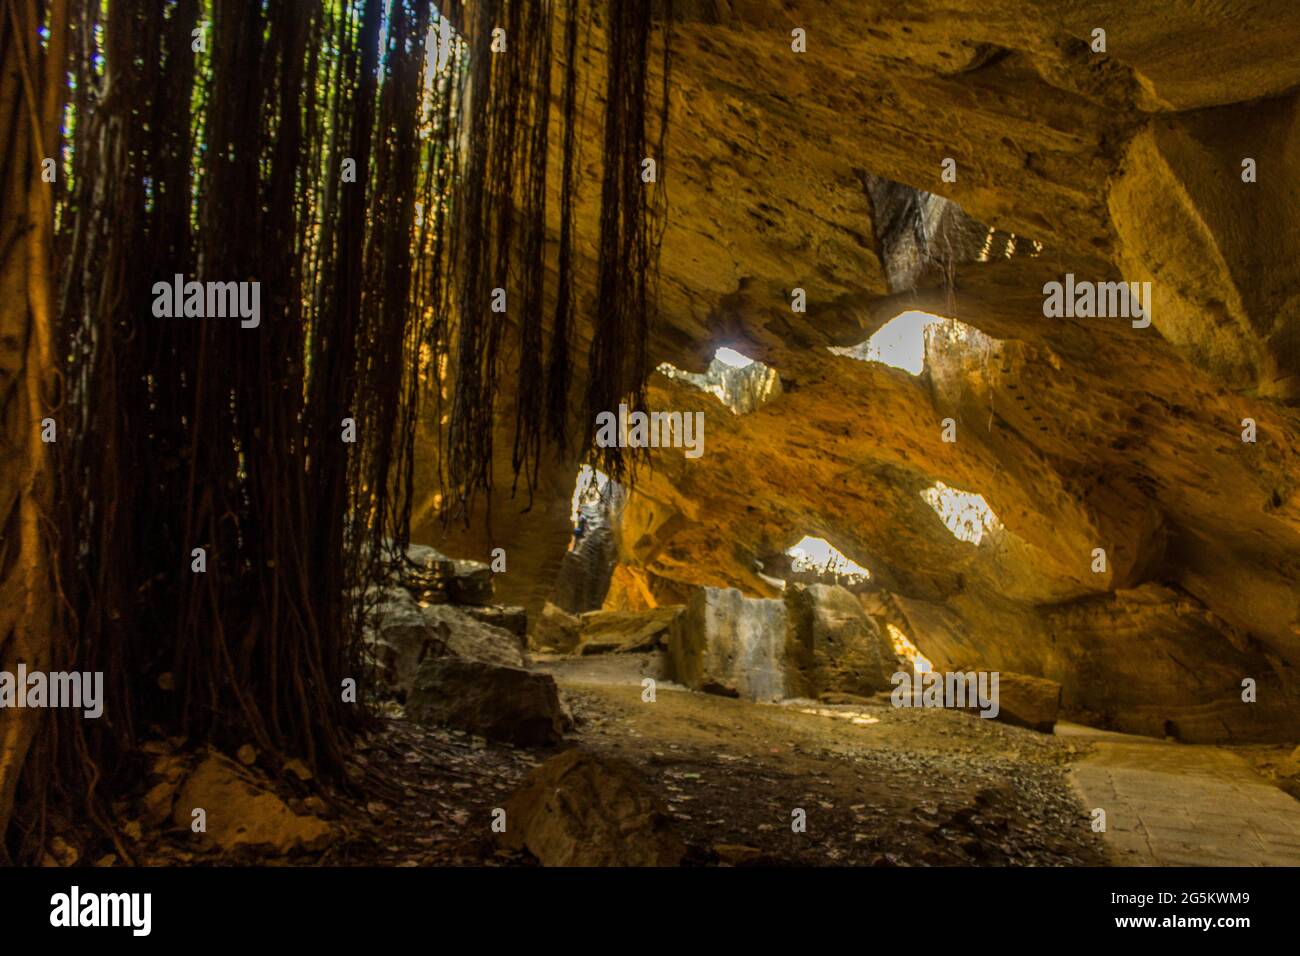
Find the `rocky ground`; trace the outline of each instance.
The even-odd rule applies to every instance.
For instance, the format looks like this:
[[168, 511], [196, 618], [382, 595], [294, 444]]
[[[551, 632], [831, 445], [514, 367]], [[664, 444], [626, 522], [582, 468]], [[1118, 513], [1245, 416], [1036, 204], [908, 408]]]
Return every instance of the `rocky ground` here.
[[[647, 654], [543, 661], [540, 667], [556, 676], [577, 725], [557, 747], [522, 748], [490, 741], [456, 730], [420, 726], [400, 717], [386, 718], [360, 751], [361, 764], [388, 784], [389, 793], [361, 800], [336, 793], [304, 806], [303, 798], [287, 797], [288, 805], [329, 822], [334, 836], [321, 848], [253, 846], [205, 849], [186, 826], [174, 823], [161, 831], [130, 826], [132, 855], [139, 863], [200, 865], [229, 863], [415, 866], [456, 865], [537, 865], [530, 852], [503, 848], [491, 829], [492, 816], [542, 760], [572, 748], [625, 760], [635, 768], [687, 847], [683, 863], [842, 865], [1095, 865], [1105, 862], [1101, 845], [1064, 777], [1063, 767], [1087, 751], [1086, 745], [948, 711], [895, 709], [884, 699], [837, 705], [795, 701], [769, 705], [698, 694], [660, 683], [653, 703], [643, 701], [640, 674]], [[794, 832], [792, 813], [805, 810], [806, 832]]]
[[[1004, 681], [1001, 720], [983, 720], [970, 711], [895, 707], [873, 674], [895, 661], [878, 628], [853, 596], [832, 587], [808, 590], [809, 614], [793, 620], [793, 640], [770, 676], [786, 690], [774, 702], [737, 696], [723, 660], [750, 660], [754, 638], [715, 614], [699, 616], [694, 641], [685, 629], [693, 619], [668, 608], [643, 614], [596, 612], [576, 619], [551, 609], [535, 623], [531, 652], [525, 645], [522, 611], [485, 604], [492, 588], [485, 565], [450, 561], [431, 551], [421, 567], [379, 594], [379, 613], [366, 641], [375, 662], [378, 720], [357, 746], [348, 788], [324, 784], [297, 760], [280, 765], [248, 744], [227, 755], [177, 739], [148, 741], [138, 757], [137, 792], [113, 804], [116, 838], [97, 837], [91, 825], [53, 821], [47, 864], [491, 866], [576, 865], [1102, 865], [1109, 856], [1066, 769], [1094, 757], [1094, 739], [1025, 729], [1056, 722], [1056, 698], [1040, 701], [1040, 685]], [[721, 693], [696, 692], [669, 679], [675, 668], [705, 674]], [[1279, 751], [1253, 753], [1256, 774], [1291, 766]], [[704, 667], [684, 668], [679, 658], [697, 645]], [[795, 687], [820, 688], [818, 700], [800, 697]]]
[[[895, 709], [885, 697], [843, 705], [794, 700], [771, 705], [693, 693], [660, 683], [653, 703], [643, 701], [639, 672], [620, 681], [616, 669], [630, 658], [622, 657], [559, 662], [542, 665], [556, 674], [578, 721], [578, 745], [627, 760], [640, 769], [678, 822], [695, 859], [702, 862], [747, 860], [806, 864], [885, 865], [1001, 864], [1086, 865], [1102, 862], [1100, 847], [1061, 770], [1084, 749], [1052, 737], [949, 711]], [[806, 811], [806, 832], [793, 832], [792, 813]]]

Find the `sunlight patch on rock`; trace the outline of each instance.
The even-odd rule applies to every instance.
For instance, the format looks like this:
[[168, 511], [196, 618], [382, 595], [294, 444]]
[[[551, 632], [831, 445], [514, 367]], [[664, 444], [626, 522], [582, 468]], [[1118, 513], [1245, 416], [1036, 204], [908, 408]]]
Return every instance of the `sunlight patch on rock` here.
[[886, 627], [889, 639], [897, 656], [910, 662], [914, 671], [919, 673], [933, 671], [932, 663], [909, 638], [905, 632], [893, 623], [887, 623]]

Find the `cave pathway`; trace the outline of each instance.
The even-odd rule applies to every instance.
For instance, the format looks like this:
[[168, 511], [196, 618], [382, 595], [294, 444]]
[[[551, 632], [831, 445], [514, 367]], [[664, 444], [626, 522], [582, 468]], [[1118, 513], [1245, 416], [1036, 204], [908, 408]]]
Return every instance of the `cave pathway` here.
[[[587, 657], [537, 659], [538, 669], [554, 675], [578, 723], [565, 744], [630, 761], [667, 807], [689, 843], [725, 858], [739, 849], [757, 861], [820, 865], [1101, 865], [1105, 859], [1104, 842], [1092, 832], [1082, 804], [1063, 772], [1083, 751], [1069, 741], [946, 710], [894, 709], [886, 695], [843, 704], [791, 701], [770, 704], [692, 692], [664, 679], [651, 654], [607, 654]], [[792, 831], [792, 810], [804, 810], [807, 830]], [[657, 677], [655, 701], [645, 700], [642, 680]]]
[[1300, 803], [1256, 774], [1243, 758], [1221, 747], [1179, 744], [1149, 738], [1099, 731], [1075, 725], [1058, 725], [1057, 733], [1090, 743], [1095, 750], [1069, 772], [1087, 807], [1106, 810], [1106, 844], [1116, 864], [1134, 866], [1219, 866], [1300, 865]]

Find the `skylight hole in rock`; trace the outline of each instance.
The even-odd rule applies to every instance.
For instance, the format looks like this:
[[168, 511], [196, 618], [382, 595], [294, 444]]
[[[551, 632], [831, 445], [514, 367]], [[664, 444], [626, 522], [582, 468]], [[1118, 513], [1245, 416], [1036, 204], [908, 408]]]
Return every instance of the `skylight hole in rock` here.
[[735, 414], [747, 414], [782, 393], [779, 374], [769, 366], [757, 361], [730, 347], [719, 347], [705, 373], [694, 373], [680, 369], [668, 363], [662, 363], [656, 368], [660, 373], [673, 380], [680, 380], [714, 396]]
[[733, 368], [745, 368], [755, 363], [754, 360], [733, 349], [726, 347], [721, 347], [715, 352], [714, 360]]
[[942, 482], [937, 482], [932, 486], [920, 492], [922, 498], [933, 508], [949, 531], [954, 537], [978, 546], [988, 533], [1001, 529], [1001, 523], [982, 495], [949, 487]]
[[830, 576], [844, 579], [849, 583], [863, 583], [871, 578], [870, 570], [849, 558], [823, 538], [806, 536], [784, 552], [791, 558], [791, 571], [797, 574], [802, 573]]
[[865, 341], [855, 346], [828, 348], [832, 353], [862, 361], [877, 362], [906, 371], [915, 377], [926, 370], [927, 357], [946, 356], [959, 351], [986, 356], [997, 342], [977, 329], [960, 321], [917, 310], [908, 310], [892, 318]]
[[844, 347], [829, 347], [833, 353], [864, 361], [876, 361], [905, 371], [913, 375], [919, 375], [924, 370], [926, 329], [935, 324], [950, 321], [930, 313], [916, 310], [908, 310], [892, 318], [864, 342], [856, 346]]

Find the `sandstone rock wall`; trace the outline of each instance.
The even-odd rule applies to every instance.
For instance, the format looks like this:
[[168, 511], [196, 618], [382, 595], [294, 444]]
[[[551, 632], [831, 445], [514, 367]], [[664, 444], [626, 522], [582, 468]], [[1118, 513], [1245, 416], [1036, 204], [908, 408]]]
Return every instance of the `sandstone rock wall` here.
[[[920, 609], [911, 638], [936, 660], [950, 651], [1062, 682], [1066, 712], [1143, 733], [1174, 727], [1185, 740], [1293, 736], [1300, 721], [1300, 416], [1297, 412], [1300, 181], [1297, 112], [1300, 65], [1287, 40], [1300, 29], [1300, 6], [1279, 0], [1232, 4], [995, 0], [795, 0], [789, 4], [683, 2], [678, 7], [668, 154], [658, 159], [670, 203], [650, 361], [702, 374], [719, 346], [731, 346], [777, 371], [782, 394], [740, 415], [686, 384], [651, 375], [651, 407], [706, 413], [706, 454], [696, 461], [657, 451], [621, 513], [609, 608], [681, 603], [696, 585], [775, 597], [754, 563], [809, 534], [824, 537], [872, 571], [874, 584]], [[476, 557], [505, 542], [512, 569], [496, 581], [501, 598], [538, 609], [554, 584], [568, 539], [568, 501], [577, 460], [548, 455], [534, 506], [499, 503], [493, 533], [447, 531], [447, 550]], [[957, 319], [981, 337], [935, 341], [920, 376], [830, 353], [826, 346], [853, 347], [907, 308]], [[1152, 327], [1110, 319], [1045, 319], [1042, 288], [1068, 273], [1096, 281], [1152, 281]], [[936, 482], [985, 496], [1001, 525], [978, 545], [955, 539], [919, 494]], [[1013, 257], [972, 255], [978, 225], [1018, 240]], [[580, 244], [595, 249], [595, 190], [583, 187]], [[595, 137], [601, 79], [593, 58], [579, 65], [595, 91], [583, 134]], [[580, 368], [596, 317], [584, 301], [575, 349]], [[1259, 682], [1260, 701], [1247, 705], [1234, 690], [1246, 676]], [[584, 184], [596, 182], [600, 156], [584, 152]], [[790, 52], [792, 27], [807, 30], [808, 53]], [[790, 310], [793, 288], [806, 290], [807, 312]], [[1106, 53], [1090, 49], [1094, 28], [1106, 29]], [[510, 449], [509, 417], [504, 415], [496, 447]], [[1244, 418], [1257, 424], [1257, 442], [1241, 441]], [[596, 264], [582, 257], [579, 281], [592, 282]], [[944, 419], [956, 422], [956, 443], [940, 439]], [[941, 178], [942, 159], [956, 160], [956, 181]], [[1244, 158], [1256, 161], [1256, 182], [1242, 181]]]

